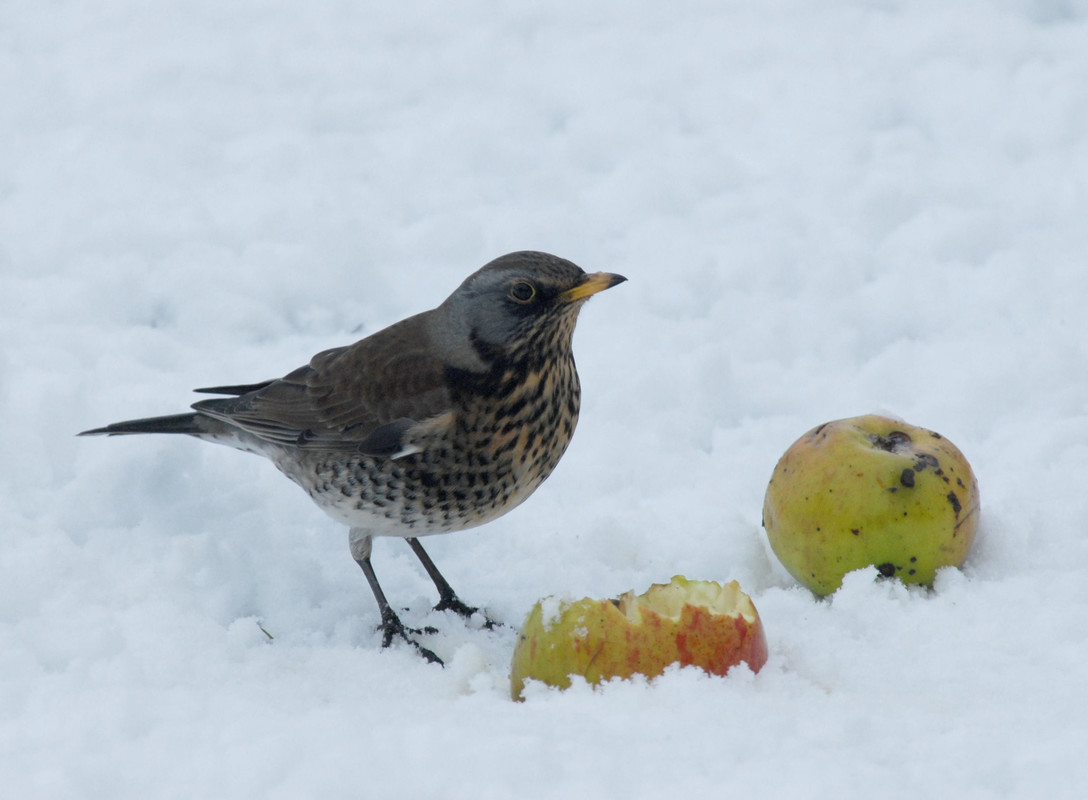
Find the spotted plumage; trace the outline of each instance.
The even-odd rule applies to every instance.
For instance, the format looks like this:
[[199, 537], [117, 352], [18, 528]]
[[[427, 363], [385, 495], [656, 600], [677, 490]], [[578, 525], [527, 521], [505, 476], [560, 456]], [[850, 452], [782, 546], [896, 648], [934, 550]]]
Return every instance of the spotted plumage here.
[[[306, 491], [319, 507], [349, 527], [351, 551], [367, 577], [382, 613], [385, 644], [406, 633], [384, 596], [371, 565], [372, 538], [379, 536], [405, 537], [440, 590], [440, 607], [469, 613], [415, 539], [420, 536], [457, 531], [488, 522], [520, 504], [548, 477], [569, 444], [579, 417], [580, 387], [570, 344], [579, 310], [589, 296], [625, 280], [608, 272], [588, 275], [573, 263], [548, 254], [528, 251], [501, 256], [472, 275], [437, 308], [408, 318], [349, 346], [325, 351], [282, 378], [253, 384], [196, 390], [228, 396], [196, 402], [191, 413], [116, 423], [84, 434], [184, 433], [263, 455]], [[429, 659], [437, 657], [413, 642]]]

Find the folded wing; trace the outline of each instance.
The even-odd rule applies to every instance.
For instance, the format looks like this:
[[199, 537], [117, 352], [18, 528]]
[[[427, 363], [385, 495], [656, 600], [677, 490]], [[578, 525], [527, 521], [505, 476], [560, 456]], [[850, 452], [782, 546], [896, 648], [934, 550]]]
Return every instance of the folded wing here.
[[196, 411], [222, 421], [269, 442], [296, 447], [355, 451], [389, 457], [401, 451], [404, 439], [416, 424], [449, 412], [450, 400], [445, 364], [434, 355], [424, 323], [418, 314], [352, 345], [320, 352], [306, 365], [277, 380], [252, 385], [219, 387], [201, 391], [234, 394], [238, 396], [200, 401], [191, 407]]

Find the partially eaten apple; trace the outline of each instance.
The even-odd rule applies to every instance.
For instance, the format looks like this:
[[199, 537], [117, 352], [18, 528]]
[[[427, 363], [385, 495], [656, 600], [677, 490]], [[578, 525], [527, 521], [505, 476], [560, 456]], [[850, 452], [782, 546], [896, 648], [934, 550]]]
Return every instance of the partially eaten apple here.
[[675, 577], [667, 584], [655, 584], [642, 595], [628, 592], [615, 599], [585, 599], [573, 602], [547, 598], [538, 602], [529, 614], [519, 634], [511, 665], [512, 696], [520, 700], [527, 679], [566, 689], [571, 685], [571, 676], [581, 676], [590, 684], [639, 674], [649, 677], [659, 676], [671, 664], [699, 667], [711, 674], [723, 675], [732, 667], [744, 661], [755, 672], [765, 664], [768, 654], [763, 625], [753, 603], [735, 581], [723, 584]]

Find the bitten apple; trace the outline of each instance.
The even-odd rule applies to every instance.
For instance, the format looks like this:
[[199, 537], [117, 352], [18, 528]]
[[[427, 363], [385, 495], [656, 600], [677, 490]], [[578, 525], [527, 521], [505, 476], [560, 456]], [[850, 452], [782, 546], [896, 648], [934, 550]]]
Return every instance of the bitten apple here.
[[883, 576], [899, 578], [906, 583], [931, 584], [939, 567], [962, 565], [970, 549], [979, 521], [979, 490], [968, 460], [951, 441], [932, 431], [881, 416], [871, 415], [824, 423], [805, 434], [788, 449], [777, 464], [765, 495], [763, 522], [772, 549], [792, 576], [819, 596], [838, 590], [846, 573], [873, 564]]
[[667, 584], [656, 584], [640, 596], [628, 591], [617, 599], [586, 599], [565, 603], [549, 597], [537, 603], [523, 624], [511, 663], [512, 697], [520, 699], [526, 680], [533, 679], [562, 688], [569, 688], [571, 675], [580, 675], [593, 684], [615, 677], [628, 678], [637, 673], [650, 677], [660, 675], [671, 663], [700, 667], [709, 673], [721, 675], [743, 660], [755, 672], [767, 661], [767, 647], [763, 626], [754, 605], [735, 581], [722, 585], [711, 581], [693, 581], [677, 575]]

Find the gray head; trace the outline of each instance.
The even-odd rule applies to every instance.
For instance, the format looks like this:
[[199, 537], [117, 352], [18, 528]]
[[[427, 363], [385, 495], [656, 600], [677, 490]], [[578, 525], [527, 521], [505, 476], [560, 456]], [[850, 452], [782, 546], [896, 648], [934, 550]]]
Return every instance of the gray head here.
[[607, 273], [588, 274], [572, 262], [546, 253], [531, 251], [520, 251], [497, 258], [467, 278], [455, 292], [436, 310], [435, 319], [441, 339], [455, 351], [448, 354], [451, 362], [469, 368], [482, 366], [479, 355], [481, 348], [494, 353], [511, 354], [526, 347], [540, 346], [543, 342], [557, 339], [567, 347], [578, 312], [586, 299], [594, 294], [626, 280], [623, 276]]

